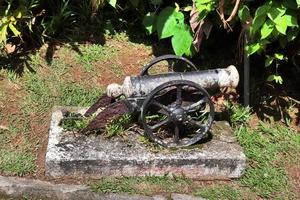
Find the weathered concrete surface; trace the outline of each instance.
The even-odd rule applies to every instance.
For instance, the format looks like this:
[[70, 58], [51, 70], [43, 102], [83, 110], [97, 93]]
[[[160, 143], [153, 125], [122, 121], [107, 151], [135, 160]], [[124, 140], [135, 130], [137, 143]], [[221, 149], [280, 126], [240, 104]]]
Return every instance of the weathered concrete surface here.
[[[100, 136], [86, 136], [78, 134], [65, 133], [59, 125], [62, 118], [61, 108], [57, 108], [53, 113], [49, 135], [48, 147], [46, 157], [46, 175], [53, 177], [87, 175], [96, 178], [104, 176], [123, 176], [162, 175], [169, 173], [177, 175], [183, 175], [195, 179], [218, 179], [239, 178], [243, 173], [245, 168], [246, 158], [241, 148], [236, 142], [229, 124], [225, 122], [215, 122], [212, 129], [212, 139], [204, 144], [195, 146], [194, 148], [188, 149], [170, 150], [166, 149], [155, 153], [151, 152], [146, 146], [138, 141], [138, 134], [131, 134], [130, 139], [126, 142], [120, 138], [116, 138], [108, 140]], [[84, 112], [84, 109], [78, 109], [79, 112]]]
[[[69, 200], [126, 200], [130, 199], [135, 200], [165, 200], [169, 199], [161, 195], [152, 196], [152, 197], [140, 195], [118, 194], [98, 194], [91, 191], [88, 186], [79, 185], [53, 184], [49, 182], [37, 180], [21, 178], [7, 177], [0, 176], [0, 199], [7, 199], [16, 198], [21, 199], [25, 198], [34, 199]], [[181, 200], [179, 197], [187, 196], [188, 199], [195, 200], [200, 200], [203, 198], [198, 198], [187, 195], [174, 194], [175, 196], [171, 199]]]

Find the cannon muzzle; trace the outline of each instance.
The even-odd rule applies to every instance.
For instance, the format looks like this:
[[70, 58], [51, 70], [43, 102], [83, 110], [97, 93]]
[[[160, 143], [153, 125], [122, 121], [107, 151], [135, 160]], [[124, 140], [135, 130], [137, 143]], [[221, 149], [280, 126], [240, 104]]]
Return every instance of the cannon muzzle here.
[[200, 71], [186, 72], [175, 72], [163, 74], [132, 77], [128, 76], [125, 79], [122, 85], [115, 84], [115, 83], [108, 85], [106, 92], [109, 97], [113, 97], [115, 98], [121, 95], [123, 95], [128, 98], [129, 97], [141, 97], [145, 96], [155, 89], [156, 87], [169, 81], [178, 80], [186, 80], [194, 82], [198, 84], [202, 87], [206, 89], [220, 88], [225, 87], [237, 87], [239, 80], [239, 74], [235, 66], [231, 65], [224, 69], [217, 69]]

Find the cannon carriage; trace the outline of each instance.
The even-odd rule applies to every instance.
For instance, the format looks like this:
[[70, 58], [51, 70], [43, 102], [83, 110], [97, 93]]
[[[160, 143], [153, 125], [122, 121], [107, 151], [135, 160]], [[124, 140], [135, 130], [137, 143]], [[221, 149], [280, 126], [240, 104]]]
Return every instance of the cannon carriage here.
[[[105, 107], [88, 126], [83, 131], [85, 132], [97, 128], [102, 128], [105, 123], [114, 118], [122, 115], [126, 113], [137, 113], [139, 116], [139, 120], [144, 130], [144, 134], [153, 141], [165, 147], [185, 147], [194, 144], [202, 139], [209, 130], [214, 120], [214, 106], [207, 89], [227, 87], [237, 87], [239, 80], [239, 75], [237, 69], [232, 65], [224, 69], [218, 69], [198, 71], [194, 64], [185, 58], [172, 55], [165, 55], [154, 59], [142, 69], [140, 75], [135, 77], [126, 77], [122, 85], [115, 84], [111, 84], [107, 87], [106, 94], [87, 110], [85, 115], [89, 116], [100, 108]], [[191, 70], [184, 72], [179, 72], [170, 67], [168, 73], [151, 75], [149, 72], [154, 65], [163, 61], [169, 61], [167, 62], [179, 61], [185, 64]]]

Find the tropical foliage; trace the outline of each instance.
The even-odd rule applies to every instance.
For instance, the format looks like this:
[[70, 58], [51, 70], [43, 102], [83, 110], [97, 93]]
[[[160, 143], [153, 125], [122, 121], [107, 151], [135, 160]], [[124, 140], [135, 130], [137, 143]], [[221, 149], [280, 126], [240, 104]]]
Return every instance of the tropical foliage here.
[[71, 34], [78, 33], [88, 25], [95, 23], [94, 29], [113, 28], [110, 22], [114, 19], [127, 24], [143, 24], [145, 31], [148, 35], [157, 35], [160, 40], [166, 39], [170, 40], [175, 54], [192, 57], [200, 50], [202, 41], [209, 36], [213, 26], [222, 27], [229, 32], [242, 27], [239, 42], [243, 43], [243, 39], [246, 34], [249, 41], [245, 49], [248, 55], [259, 54], [265, 56], [265, 67], [272, 68], [273, 74], [266, 79], [281, 84], [283, 80], [278, 73], [278, 67], [289, 61], [293, 61], [294, 57], [300, 54], [299, 45], [299, 34], [300, 0], [243, 1], [239, 0], [228, 1], [222, 0], [187, 0], [183, 1], [157, 0], [146, 1], [136, 0], [119, 1], [115, 0], [77, 0], [73, 1], [67, 0], [56, 1], [28, 0], [7, 0], [0, 3], [1, 14], [0, 27], [0, 42], [3, 48], [8, 42], [18, 46], [42, 44], [46, 40]]

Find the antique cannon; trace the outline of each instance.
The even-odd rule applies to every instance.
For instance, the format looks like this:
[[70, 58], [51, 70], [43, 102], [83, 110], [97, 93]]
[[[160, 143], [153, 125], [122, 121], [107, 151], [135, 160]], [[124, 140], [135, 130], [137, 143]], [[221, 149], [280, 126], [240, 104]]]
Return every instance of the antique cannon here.
[[[172, 55], [165, 55], [155, 59], [143, 68], [139, 76], [135, 77], [126, 77], [122, 85], [115, 84], [111, 84], [107, 87], [106, 94], [99, 99], [96, 103], [87, 110], [84, 116], [89, 116], [100, 108], [105, 107], [83, 131], [86, 132], [98, 128], [103, 128], [107, 122], [114, 118], [122, 115], [125, 113], [139, 113], [139, 120], [143, 126], [145, 135], [153, 141], [165, 147], [182, 147], [191, 145], [201, 140], [211, 127], [214, 119], [214, 106], [209, 94], [206, 89], [229, 87], [237, 87], [239, 80], [239, 75], [237, 69], [232, 65], [224, 69], [218, 69], [201, 71], [197, 71], [195, 65], [185, 58]], [[180, 72], [175, 72], [170, 68], [168, 73], [152, 75], [149, 74], [149, 69], [155, 64], [165, 60], [170, 61], [180, 61], [190, 68], [196, 71]]]

